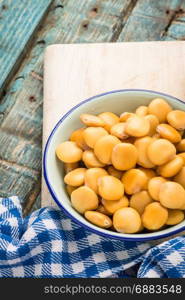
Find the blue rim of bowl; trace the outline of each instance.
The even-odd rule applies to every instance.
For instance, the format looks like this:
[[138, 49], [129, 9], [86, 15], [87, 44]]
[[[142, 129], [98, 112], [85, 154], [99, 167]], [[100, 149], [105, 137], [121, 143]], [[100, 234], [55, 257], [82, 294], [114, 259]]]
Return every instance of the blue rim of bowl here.
[[112, 239], [117, 239], [125, 241], [139, 242], [160, 239], [174, 235], [185, 230], [185, 226], [171, 232], [157, 235], [152, 237], [147, 236], [145, 237], [140, 237], [134, 236], [133, 238], [124, 236], [115, 236], [110, 234], [109, 232], [105, 233], [99, 231], [95, 229], [88, 226], [77, 219], [67, 211], [58, 199], [49, 181], [47, 173], [46, 161], [47, 159], [47, 153], [49, 145], [55, 132], [62, 122], [75, 110], [79, 107], [86, 103], [98, 98], [111, 94], [117, 93], [134, 92], [141, 92], [152, 93], [156, 94], [160, 96], [168, 97], [172, 99], [182, 103], [185, 106], [185, 102], [175, 97], [165, 93], [159, 92], [153, 90], [139, 89], [122, 89], [120, 90], [115, 90], [99, 94], [84, 100], [73, 107], [65, 114], [63, 116], [57, 123], [51, 132], [47, 140], [44, 151], [43, 158], [43, 173], [48, 189], [54, 200], [60, 208], [64, 211], [67, 216], [71, 218], [74, 222], [88, 230], [96, 234], [104, 237], [108, 237]]

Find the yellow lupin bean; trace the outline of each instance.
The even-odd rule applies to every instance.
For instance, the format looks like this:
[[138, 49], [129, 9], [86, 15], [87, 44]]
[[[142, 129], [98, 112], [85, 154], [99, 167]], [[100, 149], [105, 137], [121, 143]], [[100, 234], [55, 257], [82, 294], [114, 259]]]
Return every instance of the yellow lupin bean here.
[[104, 136], [108, 135], [108, 133], [104, 128], [100, 127], [89, 127], [85, 129], [83, 133], [83, 136], [86, 143], [90, 148], [94, 148], [95, 144], [99, 138], [103, 137]]
[[98, 180], [98, 192], [101, 197], [106, 200], [119, 200], [124, 194], [124, 186], [121, 181], [117, 178], [109, 175], [101, 177]]
[[102, 119], [102, 120], [105, 124], [104, 128], [109, 132], [110, 132], [111, 127], [116, 124], [120, 121], [119, 117], [115, 114], [111, 112], [104, 112], [100, 114], [99, 113], [99, 118]]
[[71, 136], [70, 137], [70, 141], [76, 142], [77, 145], [83, 150], [87, 150], [89, 148], [84, 139], [84, 128], [79, 128], [81, 129], [78, 129], [72, 132]]
[[141, 228], [141, 219], [139, 213], [134, 209], [130, 207], [124, 207], [126, 208], [121, 208], [116, 211], [113, 216], [113, 225], [115, 229], [119, 232], [124, 233], [134, 233], [138, 232]]
[[135, 116], [135, 114], [130, 112], [123, 112], [120, 116], [120, 122], [125, 122], [129, 119], [128, 118]]
[[108, 216], [96, 211], [86, 211], [85, 214], [84, 213], [86, 219], [93, 224], [99, 226], [97, 227], [106, 228], [110, 228], [112, 225], [112, 221]]
[[166, 224], [168, 217], [168, 210], [160, 205], [161, 204], [157, 202], [153, 202], [146, 206], [146, 207], [142, 216], [142, 222], [145, 228], [149, 230], [157, 230], [164, 226]]
[[108, 135], [99, 139], [96, 143], [94, 148], [94, 152], [98, 159], [104, 164], [111, 164], [111, 158], [113, 147], [118, 144], [121, 143], [119, 139], [116, 137], [112, 135]]
[[183, 111], [178, 110], [174, 110], [170, 112], [169, 112], [167, 116], [168, 123], [173, 127], [177, 129], [178, 130], [184, 130], [185, 128], [185, 112]]
[[185, 190], [179, 183], [170, 181], [166, 181], [168, 182], [163, 183], [160, 188], [159, 197], [160, 203], [165, 207], [172, 209], [181, 209], [185, 204]]
[[183, 152], [176, 155], [182, 157], [184, 162], [184, 167], [185, 165], [185, 152]]
[[85, 173], [87, 169], [85, 168], [78, 168], [74, 170], [73, 170], [67, 174], [65, 175], [64, 180], [65, 183], [71, 186], [79, 186], [84, 184], [85, 174]]
[[81, 186], [73, 191], [71, 194], [71, 201], [72, 205], [79, 213], [83, 214], [88, 210], [94, 210], [98, 208], [98, 206], [99, 202], [98, 197], [94, 191], [90, 188], [86, 186]]
[[65, 141], [57, 146], [56, 150], [56, 154], [59, 160], [60, 160], [66, 163], [74, 163], [80, 161], [82, 157], [82, 150], [78, 147], [76, 143], [71, 141]]
[[79, 163], [77, 162], [73, 163], [64, 163], [64, 168], [65, 174], [66, 174], [79, 167]]
[[82, 159], [87, 168], [99, 167], [103, 167], [105, 165], [101, 162], [100, 162], [94, 153], [93, 150], [87, 150], [83, 152]]
[[130, 201], [130, 207], [134, 208], [140, 215], [142, 215], [146, 206], [151, 203], [153, 202], [153, 201], [148, 192], [146, 191], [140, 191], [142, 192], [135, 193], [135, 194], [131, 196]]
[[154, 177], [149, 180], [148, 185], [148, 189], [149, 193], [154, 200], [159, 201], [159, 194], [161, 185], [167, 181], [165, 178], [158, 176], [159, 177]]
[[125, 191], [127, 194], [131, 195], [136, 193], [139, 192], [144, 189], [147, 183], [148, 179], [145, 173], [142, 171], [138, 169], [133, 169], [126, 171], [122, 178], [122, 181], [124, 185]]
[[178, 174], [173, 178], [174, 181], [178, 183], [185, 189], [185, 167], [182, 167], [182, 168]]
[[174, 145], [169, 141], [165, 139], [158, 139], [156, 140], [155, 140], [151, 143], [149, 145], [147, 149], [147, 154], [149, 159], [153, 164], [157, 165], [161, 165], [166, 163], [174, 158], [176, 153], [176, 149]]
[[108, 175], [107, 171], [102, 168], [92, 168], [88, 169], [85, 173], [85, 178], [84, 176], [85, 184], [86, 185], [92, 189], [97, 193], [98, 193], [98, 178], [100, 178], [102, 176]]
[[184, 161], [182, 157], [176, 155], [172, 160], [165, 164], [158, 167], [157, 171], [158, 173], [159, 174], [164, 177], [172, 177], [176, 175], [182, 168], [184, 164]]
[[156, 132], [156, 128], [159, 124], [159, 120], [158, 119], [155, 115], [149, 114], [150, 115], [146, 115], [144, 118], [149, 121], [150, 125], [150, 129], [148, 133], [148, 136], [153, 136]]
[[76, 189], [76, 187], [68, 185], [66, 185], [66, 189], [69, 196], [70, 196], [72, 192]]
[[125, 196], [122, 197], [122, 198], [118, 200], [114, 200], [114, 201], [102, 199], [102, 201], [101, 201], [106, 210], [107, 211], [111, 214], [114, 214], [116, 211], [117, 210], [124, 207], [128, 207], [129, 205], [129, 201], [127, 197]]
[[80, 119], [86, 126], [99, 127], [103, 127], [105, 126], [105, 122], [100, 118], [97, 116], [89, 114], [84, 114], [86, 113], [80, 115]]
[[160, 123], [165, 122], [168, 114], [172, 109], [170, 105], [163, 99], [159, 98], [155, 98], [157, 99], [152, 100], [149, 105], [148, 108], [149, 114], [155, 115], [159, 120]]
[[148, 184], [151, 178], [155, 177], [156, 175], [155, 171], [151, 169], [143, 168], [137, 168], [142, 171], [146, 174], [147, 178], [147, 182], [145, 186], [144, 185], [144, 190], [148, 190]]
[[112, 165], [108, 167], [107, 170], [109, 174], [110, 175], [115, 177], [119, 179], [121, 179], [123, 175], [123, 172], [119, 170], [115, 169]]
[[126, 122], [125, 131], [128, 135], [136, 137], [140, 137], [144, 136], [148, 134], [150, 129], [150, 124], [148, 120], [146, 118], [135, 115], [135, 116], [128, 118], [128, 120]]
[[176, 146], [177, 150], [180, 152], [185, 152], [185, 139], [182, 139]]
[[135, 114], [142, 117], [147, 115], [148, 113], [148, 107], [146, 106], [140, 106], [136, 109], [135, 113], [137, 113]]
[[156, 129], [156, 130], [160, 135], [163, 138], [168, 140], [173, 143], [177, 143], [180, 142], [181, 138], [181, 136], [179, 132], [174, 128], [168, 124], [159, 124]]
[[120, 143], [113, 147], [112, 153], [111, 160], [114, 167], [119, 170], [127, 170], [132, 168], [135, 167], [137, 160], [138, 154], [137, 150], [135, 146], [129, 143]]
[[178, 224], [184, 220], [184, 215], [183, 211], [179, 210], [172, 209], [174, 210], [169, 209], [168, 212], [168, 218], [166, 222], [167, 225], [174, 225]]
[[128, 138], [128, 134], [125, 133], [125, 123], [121, 122], [119, 123], [118, 123], [112, 126], [110, 130], [111, 135], [113, 135], [117, 137], [122, 140], [124, 140]]
[[148, 136], [147, 137], [143, 137], [135, 140], [134, 144], [136, 148], [138, 153], [137, 164], [145, 168], [153, 168], [155, 166], [149, 159], [147, 154], [148, 146], [153, 142], [153, 138]]

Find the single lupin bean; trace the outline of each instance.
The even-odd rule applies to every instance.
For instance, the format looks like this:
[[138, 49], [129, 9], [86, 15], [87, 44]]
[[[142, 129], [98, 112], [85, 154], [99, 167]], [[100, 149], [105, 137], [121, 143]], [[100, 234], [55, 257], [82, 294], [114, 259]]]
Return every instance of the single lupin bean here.
[[105, 215], [102, 213], [95, 211], [86, 211], [85, 214], [84, 213], [86, 219], [93, 224], [99, 226], [97, 227], [106, 228], [110, 228], [112, 225], [112, 220], [106, 215]]
[[119, 200], [124, 194], [124, 186], [122, 182], [118, 179], [115, 177], [108, 175], [106, 176], [100, 177], [98, 180], [98, 192], [100, 196], [106, 200]]
[[116, 211], [113, 216], [113, 225], [118, 232], [125, 233], [135, 233], [139, 231], [141, 227], [141, 219], [139, 213], [134, 209], [130, 207], [124, 207], [126, 208], [121, 208]]
[[82, 150], [78, 147], [76, 143], [71, 141], [67, 141], [58, 145], [56, 149], [56, 154], [59, 160], [60, 160], [66, 163], [74, 163], [80, 161], [82, 157]]
[[116, 145], [115, 145], [112, 151], [112, 153], [111, 160], [114, 167], [119, 170], [127, 170], [132, 168], [135, 167], [137, 161], [138, 153], [138, 152], [135, 146], [129, 143], [121, 143]]
[[176, 153], [176, 149], [174, 145], [169, 141], [165, 139], [158, 139], [149, 144], [149, 145], [147, 149], [147, 154], [149, 159], [153, 164], [157, 165], [161, 165], [166, 163], [174, 158]]
[[181, 141], [181, 136], [179, 132], [174, 128], [168, 124], [159, 124], [156, 129], [157, 133], [159, 133], [161, 137], [168, 140], [173, 143], [177, 143]]
[[182, 168], [184, 164], [184, 161], [182, 157], [176, 155], [172, 160], [165, 164], [158, 167], [157, 170], [157, 171], [161, 176], [166, 177], [172, 177], [176, 175]]
[[80, 120], [87, 126], [102, 127], [106, 126], [105, 125], [105, 122], [100, 118], [97, 116], [89, 114], [83, 114], [81, 115], [80, 116]]
[[155, 115], [159, 120], [160, 123], [165, 122], [168, 114], [172, 109], [170, 105], [163, 99], [159, 98], [155, 98], [157, 99], [152, 100], [149, 105], [148, 108], [149, 114]]
[[169, 112], [167, 116], [168, 123], [172, 126], [178, 130], [184, 130], [185, 128], [185, 112], [183, 111], [178, 110], [174, 110], [170, 112]]
[[148, 107], [146, 106], [140, 106], [136, 109], [135, 113], [137, 113], [135, 114], [142, 117], [147, 115], [148, 113]]
[[125, 131], [128, 135], [136, 137], [140, 137], [144, 136], [148, 134], [150, 129], [150, 124], [148, 120], [146, 118], [135, 115], [135, 116], [128, 118], [128, 120], [126, 122]]
[[142, 171], [138, 169], [132, 169], [127, 171], [126, 171], [122, 178], [122, 181], [124, 185], [125, 191], [127, 194], [131, 195], [136, 193], [144, 189], [148, 181], [148, 179], [145, 173]]
[[84, 184], [85, 173], [87, 169], [85, 168], [78, 168], [74, 170], [73, 170], [67, 174], [65, 175], [64, 180], [65, 183], [71, 186], [79, 186]]
[[146, 207], [142, 216], [142, 222], [145, 228], [149, 230], [157, 230], [164, 226], [165, 225], [168, 218], [168, 210], [160, 205], [161, 204], [157, 202], [153, 202], [146, 206]]
[[83, 214], [88, 210], [94, 210], [98, 208], [99, 201], [97, 196], [95, 192], [90, 188], [86, 186], [81, 186], [73, 191], [71, 194], [71, 201], [72, 205], [79, 213]]
[[114, 214], [116, 211], [117, 210], [124, 207], [128, 207], [129, 205], [129, 201], [127, 197], [125, 196], [122, 197], [122, 198], [118, 200], [114, 200], [114, 201], [102, 199], [101, 201], [106, 210], [107, 211], [111, 214]]
[[172, 209], [174, 210], [169, 209], [168, 212], [168, 218], [166, 222], [167, 225], [174, 225], [178, 224], [184, 220], [184, 215], [183, 211], [179, 210]]
[[160, 188], [159, 197], [160, 203], [165, 207], [172, 209], [181, 209], [185, 204], [185, 189], [179, 184], [175, 182], [170, 181], [166, 181], [168, 182], [163, 183]]
[[124, 140], [128, 138], [128, 134], [125, 133], [125, 123], [121, 122], [119, 123], [118, 123], [112, 126], [110, 130], [111, 135], [113, 135], [122, 140]]

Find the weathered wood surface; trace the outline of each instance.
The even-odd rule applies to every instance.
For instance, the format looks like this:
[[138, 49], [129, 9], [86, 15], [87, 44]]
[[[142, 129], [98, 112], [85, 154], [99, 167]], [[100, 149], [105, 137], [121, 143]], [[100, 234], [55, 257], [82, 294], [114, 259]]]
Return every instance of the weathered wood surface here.
[[[12, 65], [10, 74], [6, 78], [13, 78], [4, 91], [0, 101], [0, 187], [0, 196], [16, 194], [22, 198], [26, 213], [30, 211], [32, 207], [37, 208], [40, 204], [41, 145], [42, 127], [42, 78], [43, 52], [46, 46], [56, 43], [72, 43], [133, 41], [156, 40], [185, 40], [185, 1], [175, 0], [161, 0], [159, 1], [147, 0], [54, 0], [48, 10], [47, 14], [39, 26], [26, 29], [24, 33], [28, 38], [25, 42], [26, 56], [24, 52], [19, 53], [19, 59], [15, 62], [16, 68], [20, 67], [17, 72]], [[16, 3], [18, 8], [18, 0], [0, 0], [0, 6], [1, 26], [6, 22], [3, 14], [10, 15], [13, 21], [13, 14], [11, 9], [12, 1], [16, 10]], [[3, 49], [3, 36], [1, 30], [0, 35], [0, 45]], [[25, 18], [29, 23], [28, 14], [24, 14], [21, 18]], [[11, 21], [8, 25], [13, 30]], [[36, 0], [29, 0], [25, 4]], [[44, 9], [41, 14], [44, 16]], [[17, 44], [17, 49], [21, 46]]]
[[15, 0], [17, 1], [11, 0], [3, 0], [1, 4], [1, 17], [2, 21], [0, 26], [1, 34], [0, 62], [1, 68], [0, 87], [3, 87], [18, 64], [21, 55], [26, 54], [27, 44], [33, 34], [40, 23], [50, 4], [52, 0]]

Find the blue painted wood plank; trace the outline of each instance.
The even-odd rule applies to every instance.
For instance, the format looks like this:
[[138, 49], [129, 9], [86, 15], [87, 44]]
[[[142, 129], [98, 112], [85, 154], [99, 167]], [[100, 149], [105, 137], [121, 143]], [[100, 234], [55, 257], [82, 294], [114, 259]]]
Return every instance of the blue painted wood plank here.
[[124, 41], [146, 41], [163, 40], [163, 36], [166, 30], [170, 25], [176, 12], [181, 8], [182, 4], [182, 0], [163, 0], [159, 1], [145, 0], [138, 0], [126, 24], [123, 24], [123, 29], [118, 39], [119, 42]]
[[0, 63], [1, 67], [0, 86], [1, 89], [4, 86], [8, 78], [10, 78], [12, 70], [18, 66], [19, 59], [22, 53], [26, 51], [25, 47], [30, 39], [52, 1], [50, 0], [7, 0], [2, 0], [0, 6], [1, 19], [0, 26]]

